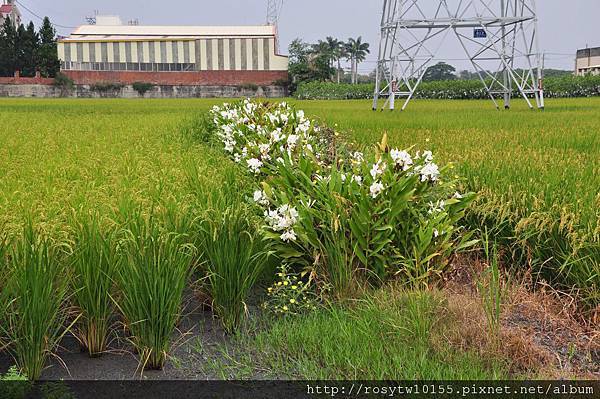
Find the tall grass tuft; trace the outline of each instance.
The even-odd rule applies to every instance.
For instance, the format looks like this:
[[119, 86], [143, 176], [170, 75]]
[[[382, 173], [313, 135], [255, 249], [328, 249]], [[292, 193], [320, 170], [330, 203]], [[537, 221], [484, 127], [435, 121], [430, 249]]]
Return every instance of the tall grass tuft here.
[[131, 218], [126, 236], [123, 243], [124, 253], [123, 263], [117, 270], [117, 279], [120, 290], [119, 297], [115, 302], [124, 316], [126, 327], [131, 334], [131, 341], [139, 354], [141, 367], [148, 369], [161, 369], [165, 364], [170, 347], [171, 337], [181, 313], [182, 296], [190, 275], [191, 261], [195, 250], [193, 246], [186, 242], [186, 237], [180, 234], [163, 231], [157, 221], [151, 217], [144, 217], [139, 213]]
[[244, 181], [239, 178], [235, 169], [225, 169], [223, 173], [223, 183], [219, 189], [196, 186], [197, 200], [204, 205], [205, 210], [199, 223], [197, 240], [201, 255], [201, 267], [203, 288], [212, 301], [212, 308], [221, 321], [226, 333], [235, 333], [241, 325], [247, 309], [246, 301], [257, 280], [263, 272], [267, 264], [268, 252], [263, 244], [257, 224], [253, 223], [250, 212], [243, 202]]
[[71, 284], [74, 293], [73, 300], [78, 309], [80, 317], [76, 330], [76, 334], [82, 347], [92, 357], [101, 355], [106, 349], [108, 333], [114, 308], [111, 296], [113, 290], [115, 274], [119, 259], [116, 250], [117, 241], [115, 232], [104, 233], [100, 226], [100, 218], [98, 214], [92, 213], [76, 221], [75, 238], [75, 245], [71, 264], [73, 269]]
[[205, 285], [211, 299], [213, 309], [220, 319], [227, 333], [234, 333], [239, 329], [247, 310], [246, 302], [252, 289], [266, 266], [268, 254], [258, 233], [249, 221], [247, 213], [242, 205], [213, 211], [211, 216], [202, 221], [200, 230], [203, 267], [206, 274]]
[[68, 328], [63, 328], [66, 316], [65, 306], [68, 286], [60, 260], [60, 249], [47, 238], [37, 233], [29, 222], [22, 235], [15, 242], [10, 255], [11, 274], [5, 290], [9, 298], [7, 321], [2, 327], [11, 342], [9, 348], [20, 371], [32, 380], [38, 380], [47, 360]]
[[484, 254], [487, 260], [488, 266], [483, 275], [481, 280], [476, 283], [481, 296], [482, 303], [486, 316], [490, 340], [496, 348], [499, 348], [500, 342], [501, 315], [502, 311], [502, 304], [505, 294], [499, 268], [499, 257], [496, 243], [490, 243], [488, 232], [486, 228], [483, 233], [483, 244]]

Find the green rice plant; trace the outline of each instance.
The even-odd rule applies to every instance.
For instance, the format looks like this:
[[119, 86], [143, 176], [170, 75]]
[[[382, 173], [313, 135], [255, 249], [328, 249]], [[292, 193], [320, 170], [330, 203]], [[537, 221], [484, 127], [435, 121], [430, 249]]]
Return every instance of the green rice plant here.
[[100, 216], [96, 213], [90, 213], [84, 217], [80, 217], [76, 220], [74, 250], [70, 262], [73, 272], [71, 276], [71, 285], [73, 292], [73, 301], [77, 308], [80, 316], [75, 332], [83, 350], [87, 351], [91, 357], [100, 356], [106, 349], [107, 339], [114, 308], [111, 296], [113, 292], [115, 274], [119, 260], [116, 249], [117, 242], [115, 231], [103, 232], [100, 223]]
[[[7, 252], [9, 248], [8, 240], [5, 233], [1, 232], [0, 235], [0, 325], [2, 325], [6, 322], [5, 318], [7, 314], [7, 308], [9, 303], [7, 286], [6, 286], [10, 270], [9, 269], [9, 261]], [[7, 346], [7, 339], [4, 335], [2, 327], [0, 330], [0, 352]]]
[[267, 266], [268, 253], [265, 249], [257, 228], [250, 222], [248, 210], [240, 203], [236, 206], [213, 208], [207, 215], [201, 223], [199, 241], [202, 254], [201, 260], [202, 264], [201, 269], [205, 275], [204, 286], [212, 301], [212, 308], [221, 321], [226, 332], [231, 334], [237, 332], [241, 325], [247, 312], [247, 301], [252, 289]]
[[9, 299], [7, 322], [1, 326], [9, 338], [10, 344], [9, 349], [13, 356], [20, 371], [32, 380], [39, 379], [47, 359], [53, 352], [62, 337], [70, 327], [65, 328], [64, 323], [67, 316], [65, 305], [67, 298], [68, 284], [61, 261], [61, 250], [49, 239], [36, 232], [30, 222], [25, 229], [22, 236], [15, 240], [11, 253], [11, 274], [6, 289]]
[[485, 311], [490, 339], [494, 346], [498, 348], [500, 344], [500, 328], [502, 305], [505, 293], [499, 270], [499, 257], [496, 243], [491, 244], [487, 229], [483, 230], [483, 244], [484, 254], [487, 260], [488, 266], [481, 278], [477, 283], [478, 290], [481, 296], [484, 312]]
[[117, 280], [120, 294], [115, 298], [115, 304], [123, 315], [125, 326], [131, 334], [131, 341], [139, 354], [141, 368], [160, 369], [164, 366], [170, 349], [171, 339], [181, 312], [182, 295], [191, 272], [191, 261], [195, 251], [194, 247], [188, 243], [185, 236], [162, 230], [160, 225], [152, 216], [145, 217], [139, 212], [132, 216], [122, 243], [123, 249], [123, 263], [117, 269]]

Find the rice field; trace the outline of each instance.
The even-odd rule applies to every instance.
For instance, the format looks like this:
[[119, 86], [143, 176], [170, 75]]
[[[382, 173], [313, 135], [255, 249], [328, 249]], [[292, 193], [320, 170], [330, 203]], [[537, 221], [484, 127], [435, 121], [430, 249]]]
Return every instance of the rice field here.
[[[168, 360], [172, 336], [181, 317], [182, 297], [191, 288], [212, 300], [207, 306], [223, 321], [225, 332], [236, 332], [247, 312], [245, 301], [270, 265], [248, 204], [256, 186], [220, 148], [194, 139], [204, 134], [198, 120], [220, 100], [52, 100], [0, 99], [0, 301], [0, 353], [9, 344], [19, 369], [33, 380], [41, 375], [44, 365], [69, 329], [92, 358], [103, 353], [117, 313], [143, 368], [160, 370]], [[472, 229], [480, 229], [503, 246], [504, 255], [516, 269], [529, 269], [562, 288], [577, 287], [586, 303], [595, 306], [599, 303], [600, 248], [600, 98], [551, 100], [545, 112], [531, 112], [518, 101], [510, 112], [498, 112], [485, 101], [416, 101], [405, 113], [373, 113], [367, 101], [290, 101], [309, 116], [323, 121], [368, 153], [386, 132], [391, 146], [433, 151], [440, 163], [453, 162], [464, 193], [474, 189], [480, 196], [466, 217]], [[478, 369], [473, 375], [488, 375]]]
[[[584, 287], [585, 297], [597, 304], [600, 275], [600, 148], [600, 98], [551, 99], [545, 112], [532, 112], [518, 99], [509, 112], [497, 112], [488, 101], [417, 100], [404, 112], [372, 112], [368, 101], [294, 101], [299, 108], [344, 132], [359, 145], [370, 146], [387, 133], [392, 145], [430, 149], [445, 161], [454, 162], [467, 187], [483, 194], [472, 223], [478, 227], [484, 224], [507, 243], [518, 244], [512, 247], [514, 264], [552, 271], [543, 275], [546, 279]], [[87, 207], [112, 213], [125, 201], [130, 200], [148, 207], [157, 206], [160, 202], [185, 203], [190, 191], [185, 170], [191, 164], [206, 169], [201, 177], [207, 182], [219, 181], [221, 169], [210, 166], [220, 164], [223, 155], [218, 151], [192, 149], [180, 140], [180, 127], [222, 101], [216, 100], [134, 101], [120, 100], [96, 101], [1, 99], [0, 112], [4, 126], [0, 131], [0, 224], [4, 231], [20, 231], [24, 214], [60, 236], [73, 210]]]

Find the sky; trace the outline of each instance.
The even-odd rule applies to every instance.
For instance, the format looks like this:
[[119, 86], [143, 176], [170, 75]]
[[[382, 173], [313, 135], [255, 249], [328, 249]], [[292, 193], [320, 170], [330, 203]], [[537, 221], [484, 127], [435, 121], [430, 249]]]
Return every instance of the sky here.
[[[138, 19], [143, 25], [242, 25], [265, 24], [267, 0], [160, 0], [17, 0], [26, 21], [33, 20], [36, 25], [41, 21], [24, 7], [41, 16], [48, 15], [57, 26], [58, 33], [68, 35], [73, 27], [83, 24], [86, 16], [92, 15], [96, 9], [102, 14], [120, 15], [123, 20]], [[374, 68], [377, 55], [378, 39], [382, 0], [284, 0], [279, 19], [280, 44], [281, 52], [285, 54], [289, 43], [298, 37], [312, 43], [329, 35], [345, 40], [350, 37], [362, 36], [371, 46], [371, 54], [359, 69], [363, 73], [367, 73]], [[540, 49], [546, 53], [546, 68], [573, 69], [575, 50], [588, 46], [600, 46], [600, 0], [537, 0], [540, 36]], [[447, 54], [454, 54], [460, 51], [459, 44], [451, 42], [445, 48]], [[459, 69], [469, 69], [466, 61], [450, 61]]]

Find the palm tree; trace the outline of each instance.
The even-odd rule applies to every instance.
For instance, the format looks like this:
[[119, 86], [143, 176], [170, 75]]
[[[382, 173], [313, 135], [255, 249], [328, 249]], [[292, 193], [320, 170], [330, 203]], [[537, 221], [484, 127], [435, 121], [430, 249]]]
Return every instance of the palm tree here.
[[345, 45], [347, 59], [351, 61], [351, 70], [352, 82], [353, 84], [357, 83], [358, 67], [359, 63], [365, 60], [367, 56], [370, 52], [368, 43], [363, 43], [361, 35], [357, 39], [349, 38], [347, 43]]
[[[334, 51], [328, 39], [328, 37], [327, 41], [320, 40], [312, 46], [313, 53], [318, 57], [323, 57], [327, 65], [331, 69], [333, 69]], [[331, 80], [331, 75], [329, 77]]]
[[342, 58], [346, 57], [346, 53], [345, 44], [341, 41], [330, 36], [325, 39], [330, 49], [332, 57], [332, 68], [333, 66], [333, 62], [337, 62], [337, 83], [340, 84], [341, 60]]

